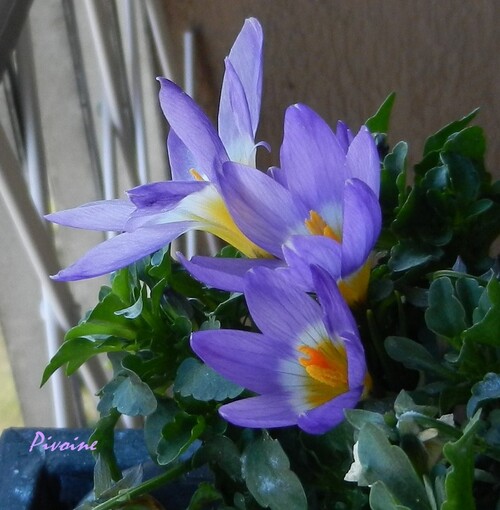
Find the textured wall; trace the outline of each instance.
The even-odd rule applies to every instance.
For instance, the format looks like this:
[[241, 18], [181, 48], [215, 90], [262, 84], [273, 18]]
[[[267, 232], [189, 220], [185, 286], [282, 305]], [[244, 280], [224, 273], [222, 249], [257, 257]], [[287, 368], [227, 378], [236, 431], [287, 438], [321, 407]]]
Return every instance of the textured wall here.
[[246, 17], [255, 16], [263, 23], [265, 35], [265, 68], [263, 113], [259, 138], [269, 140], [276, 150], [281, 141], [283, 112], [286, 106], [295, 102], [304, 102], [316, 109], [331, 123], [341, 118], [355, 128], [372, 114], [390, 91], [398, 92], [391, 131], [393, 143], [402, 138], [411, 142], [410, 154], [413, 161], [419, 158], [425, 137], [447, 123], [468, 113], [477, 106], [482, 108], [477, 122], [485, 128], [489, 142], [488, 158], [490, 169], [500, 176], [495, 164], [500, 158], [500, 145], [496, 131], [499, 125], [500, 99], [497, 91], [500, 74], [500, 3], [495, 0], [477, 0], [466, 2], [454, 0], [279, 0], [165, 0], [170, 20], [173, 43], [180, 44], [182, 30], [191, 27], [197, 29], [199, 49], [199, 100], [213, 113], [223, 68], [222, 61]]

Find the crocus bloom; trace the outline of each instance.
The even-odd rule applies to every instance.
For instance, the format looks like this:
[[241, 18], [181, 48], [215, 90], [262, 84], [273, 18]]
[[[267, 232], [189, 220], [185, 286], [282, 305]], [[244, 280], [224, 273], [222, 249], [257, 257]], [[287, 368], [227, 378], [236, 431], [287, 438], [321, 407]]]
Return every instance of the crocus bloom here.
[[225, 377], [259, 395], [223, 405], [218, 411], [226, 420], [240, 426], [256, 428], [282, 427], [296, 424], [304, 431], [315, 434], [325, 433], [344, 419], [343, 409], [354, 407], [362, 396], [369, 381], [363, 349], [356, 326], [350, 311], [338, 290], [335, 282], [323, 269], [312, 267], [311, 274], [319, 303], [308, 294], [290, 285], [282, 270], [259, 268], [249, 271], [245, 277], [245, 295], [251, 315], [261, 333], [233, 330], [209, 330], [192, 333], [191, 347], [204, 362]]
[[[290, 267], [290, 275], [307, 289], [311, 289], [312, 283], [309, 267], [313, 264], [324, 268], [338, 281], [343, 295], [351, 305], [364, 299], [371, 266], [371, 253], [381, 229], [381, 213], [378, 199], [380, 176], [380, 163], [375, 143], [367, 128], [363, 127], [354, 137], [343, 123], [339, 123], [336, 135], [321, 117], [305, 105], [297, 104], [287, 110], [285, 118], [284, 139], [280, 152], [281, 167], [265, 174], [238, 163], [228, 162], [224, 164], [220, 181], [223, 197], [234, 220], [243, 233], [257, 245]], [[220, 286], [221, 281], [227, 285], [227, 290], [241, 291], [245, 266], [240, 261], [195, 257], [190, 261], [183, 261], [188, 270], [195, 276], [209, 285]], [[247, 267], [260, 264], [257, 260], [247, 262]], [[230, 274], [232, 278], [219, 276], [224, 272]]]
[[173, 181], [153, 183], [136, 187], [128, 192], [128, 200], [98, 201], [72, 209], [47, 215], [47, 220], [70, 227], [122, 233], [93, 248], [73, 265], [59, 272], [55, 280], [77, 280], [102, 275], [125, 266], [165, 246], [186, 231], [196, 229], [210, 232], [236, 247], [248, 257], [266, 257], [266, 252], [248, 239], [235, 224], [221, 196], [220, 179], [223, 163], [233, 161], [254, 166], [256, 146], [254, 139], [259, 119], [262, 82], [262, 28], [256, 19], [249, 19], [245, 23], [225, 62], [225, 72], [221, 94], [217, 132], [205, 114], [194, 101], [172, 82], [161, 77], [160, 104], [171, 128], [168, 139], [168, 145]]

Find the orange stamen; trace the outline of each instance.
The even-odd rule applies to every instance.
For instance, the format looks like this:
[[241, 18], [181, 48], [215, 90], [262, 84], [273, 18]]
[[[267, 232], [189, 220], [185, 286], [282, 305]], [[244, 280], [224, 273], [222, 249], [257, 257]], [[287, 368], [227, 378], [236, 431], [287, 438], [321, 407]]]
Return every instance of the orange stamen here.
[[304, 223], [309, 232], [313, 235], [322, 235], [330, 238], [338, 242], [341, 242], [341, 238], [339, 234], [333, 230], [317, 212], [312, 209], [309, 214], [309, 219], [306, 219]]

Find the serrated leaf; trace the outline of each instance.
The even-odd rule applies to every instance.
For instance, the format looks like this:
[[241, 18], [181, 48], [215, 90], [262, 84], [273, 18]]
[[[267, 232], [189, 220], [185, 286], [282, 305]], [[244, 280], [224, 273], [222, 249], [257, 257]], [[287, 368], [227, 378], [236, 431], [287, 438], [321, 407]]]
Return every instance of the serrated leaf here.
[[471, 416], [475, 413], [479, 406], [481, 406], [488, 401], [500, 399], [500, 374], [494, 373], [487, 373], [483, 380], [475, 384], [472, 388], [472, 396], [467, 404], [467, 416]]
[[159, 443], [162, 438], [162, 432], [165, 425], [174, 421], [176, 415], [180, 410], [173, 400], [159, 401], [156, 410], [145, 418], [144, 431], [144, 438], [147, 449], [152, 458], [156, 458]]
[[[500, 347], [500, 281], [493, 277], [489, 282], [486, 288], [487, 298], [491, 304], [489, 308], [482, 319], [464, 332], [464, 339], [470, 341], [490, 345], [496, 347]], [[485, 300], [481, 298], [479, 304], [485, 310], [487, 306]], [[479, 314], [474, 313], [475, 317], [479, 317]]]
[[134, 374], [130, 373], [118, 386], [114, 393], [113, 400], [113, 406], [122, 414], [130, 416], [146, 416], [154, 412], [157, 406], [157, 401], [155, 396], [150, 387]]
[[196, 460], [205, 463], [215, 464], [234, 480], [238, 481], [242, 479], [242, 463], [239, 449], [233, 441], [227, 437], [223, 436], [215, 436], [204, 444], [202, 448], [196, 453]]
[[206, 365], [193, 358], [188, 358], [183, 361], [178, 370], [174, 385], [174, 392], [179, 394], [184, 397], [191, 396], [197, 400], [204, 401], [221, 401], [238, 396], [244, 389], [224, 378], [212, 369]]
[[382, 133], [386, 134], [388, 133], [390, 117], [396, 96], [396, 92], [392, 92], [384, 101], [375, 114], [366, 121], [365, 124], [372, 133]]
[[451, 464], [445, 480], [446, 498], [440, 510], [474, 510], [476, 509], [473, 493], [474, 471], [474, 443], [476, 436], [476, 432], [480, 424], [479, 418], [481, 412], [477, 412], [465, 429], [462, 437], [455, 442], [445, 444], [443, 448], [444, 455]]
[[374, 484], [378, 481], [383, 482], [395, 503], [409, 508], [413, 510], [430, 510], [425, 488], [415, 471], [410, 461], [401, 448], [390, 444], [382, 431], [375, 425], [368, 423], [361, 429], [358, 439], [358, 453], [362, 468], [362, 476], [367, 483]]
[[484, 290], [484, 288], [480, 286], [476, 279], [464, 277], [466, 278], [459, 278], [455, 284], [457, 296], [462, 304], [466, 314], [466, 320], [469, 325], [473, 325], [473, 314], [478, 305], [479, 301]]
[[451, 135], [447, 140], [443, 147], [444, 151], [454, 152], [460, 154], [465, 157], [478, 161], [483, 159], [486, 148], [486, 143], [484, 133], [482, 128], [478, 126], [469, 126]]
[[253, 441], [246, 448], [242, 458], [243, 464], [243, 476], [250, 492], [260, 506], [274, 510], [307, 510], [307, 502], [304, 490], [299, 479], [295, 473], [291, 471], [289, 461], [279, 442], [270, 438], [265, 432], [260, 438]]
[[125, 344], [121, 339], [113, 338], [108, 339], [104, 342], [98, 342], [85, 338], [77, 338], [65, 341], [50, 361], [44, 371], [41, 383], [43, 386], [54, 372], [65, 364], [67, 364], [66, 375], [71, 375], [84, 363], [90, 358], [99, 354], [114, 351], [118, 352], [123, 350]]
[[480, 178], [474, 166], [470, 160], [459, 154], [455, 153], [444, 153], [441, 157], [447, 166], [451, 185], [454, 192], [461, 203], [469, 203], [476, 199], [479, 193], [480, 187]]
[[425, 314], [426, 323], [430, 330], [441, 336], [451, 339], [457, 338], [466, 327], [465, 320], [465, 311], [462, 305], [455, 295], [451, 280], [447, 277], [442, 277], [433, 281], [429, 290], [429, 306]]
[[384, 433], [387, 438], [396, 439], [394, 430], [388, 426], [382, 414], [362, 409], [345, 409], [344, 413], [348, 422], [356, 429], [360, 430], [366, 423], [370, 423], [376, 426]]

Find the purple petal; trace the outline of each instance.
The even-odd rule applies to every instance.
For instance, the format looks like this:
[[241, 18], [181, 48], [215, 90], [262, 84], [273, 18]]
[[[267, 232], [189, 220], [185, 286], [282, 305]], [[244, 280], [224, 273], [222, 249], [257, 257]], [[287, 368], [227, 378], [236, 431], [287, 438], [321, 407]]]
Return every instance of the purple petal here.
[[[262, 54], [263, 38], [262, 29], [257, 19], [253, 18], [249, 18], [245, 22], [243, 27], [235, 41], [228, 57], [228, 59], [235, 71], [242, 85], [248, 106], [252, 130], [252, 138], [254, 138], [259, 121], [261, 102], [262, 78]], [[221, 109], [226, 103], [224, 93], [225, 84], [224, 83], [221, 98]], [[224, 112], [222, 117], [227, 117]], [[219, 130], [221, 127], [219, 120]]]
[[358, 335], [354, 334], [345, 333], [343, 337], [344, 343], [346, 348], [348, 368], [348, 383], [350, 388], [353, 389], [361, 388], [361, 392], [363, 391], [365, 379], [367, 374], [367, 367], [364, 349]]
[[69, 227], [92, 230], [103, 231], [124, 231], [126, 223], [131, 213], [135, 210], [135, 206], [129, 200], [105, 200], [85, 204], [78, 207], [49, 214], [44, 217], [49, 221]]
[[230, 160], [253, 166], [255, 166], [255, 146], [254, 135], [248, 105], [243, 86], [230, 61], [227, 58], [225, 63], [226, 69], [223, 86], [219, 114], [219, 135], [225, 147]]
[[167, 139], [167, 149], [169, 158], [172, 180], [177, 181], [188, 181], [193, 179], [193, 176], [190, 172], [190, 170], [200, 168], [200, 166], [192, 154], [183, 142], [182, 142], [173, 129], [170, 129]]
[[195, 170], [204, 175], [212, 182], [217, 182], [217, 172], [222, 168], [222, 163], [228, 159], [223, 145], [216, 131], [207, 116], [195, 102], [174, 83], [164, 78], [158, 78], [161, 84], [161, 89], [159, 94], [161, 107], [165, 116], [171, 127], [199, 165]]
[[347, 154], [349, 146], [353, 139], [352, 133], [345, 123], [339, 120], [337, 124], [336, 136], [343, 150]]
[[189, 228], [185, 222], [168, 225], [161, 225], [137, 230], [133, 232], [120, 234], [94, 247], [75, 263], [60, 272], [52, 278], [59, 281], [70, 281], [96, 277], [122, 268], [162, 248]]
[[339, 291], [335, 280], [323, 269], [314, 265], [311, 270], [314, 286], [316, 292], [323, 311], [323, 320], [331, 336], [344, 336], [345, 333], [351, 333], [357, 336], [357, 327], [351, 312], [345, 301]]
[[322, 434], [327, 432], [334, 427], [341, 423], [344, 419], [344, 409], [355, 407], [361, 397], [362, 389], [357, 388], [341, 395], [332, 400], [299, 416], [297, 422], [298, 426], [307, 433], [316, 434]]
[[298, 104], [288, 108], [285, 117], [284, 138], [280, 154], [281, 166], [287, 175], [288, 188], [296, 196], [301, 198], [309, 210], [320, 210], [324, 205], [333, 203], [341, 204], [343, 184], [345, 180], [344, 171], [346, 155], [331, 129], [321, 117], [305, 105]]
[[177, 204], [184, 198], [194, 192], [200, 191], [210, 183], [200, 181], [188, 180], [186, 181], [165, 181], [147, 184], [136, 187], [126, 192], [132, 203], [141, 209], [151, 208], [155, 210], [168, 210]]
[[236, 258], [232, 259], [224, 258], [197, 256], [193, 257], [188, 261], [182, 254], [177, 253], [179, 260], [191, 275], [208, 286], [227, 291], [234, 292], [243, 292], [244, 286], [244, 277], [247, 271], [253, 268], [261, 266], [272, 268], [284, 265], [281, 261], [276, 259], [258, 259]]
[[287, 395], [279, 393], [277, 394], [270, 394], [253, 397], [233, 402], [220, 407], [219, 412], [224, 419], [238, 426], [254, 428], [269, 428], [289, 426], [297, 423], [297, 415], [290, 403]]
[[285, 269], [272, 270], [265, 268], [257, 268], [247, 273], [246, 277], [245, 295], [250, 313], [257, 327], [266, 335], [277, 340], [282, 339], [292, 345], [296, 343], [309, 343], [308, 337], [312, 343], [319, 342], [326, 334], [322, 320], [321, 308], [308, 294], [291, 285]]
[[280, 342], [260, 334], [234, 330], [207, 330], [193, 333], [191, 337], [191, 346], [194, 352], [209, 366], [232, 382], [258, 393], [268, 393], [277, 391], [280, 387], [280, 359], [292, 357], [292, 348], [284, 342]]
[[271, 177], [277, 182], [286, 188], [288, 187], [287, 178], [287, 174], [281, 168], [275, 167], [270, 167], [267, 172], [267, 174]]
[[314, 291], [314, 286], [311, 273], [311, 265], [316, 265], [326, 270], [336, 282], [341, 276], [341, 246], [336, 241], [324, 236], [309, 236], [292, 236], [283, 247], [283, 254], [292, 274], [291, 277], [295, 279], [298, 285], [309, 291]]
[[307, 233], [303, 221], [309, 214], [301, 204], [294, 200], [291, 194], [282, 186], [270, 177], [256, 169], [229, 162], [223, 166], [223, 177], [220, 181], [221, 191], [230, 212], [235, 222], [248, 238], [268, 252], [278, 257], [282, 256], [281, 245], [292, 233]]
[[365, 263], [379, 236], [381, 227], [381, 211], [378, 199], [369, 187], [358, 179], [353, 179], [346, 182], [344, 190], [344, 204], [342, 242], [342, 276], [347, 276], [357, 270]]
[[380, 177], [381, 167], [378, 153], [375, 142], [371, 134], [367, 128], [363, 126], [350, 144], [347, 155], [346, 179], [351, 178], [356, 178], [368, 184], [378, 199], [380, 186]]

